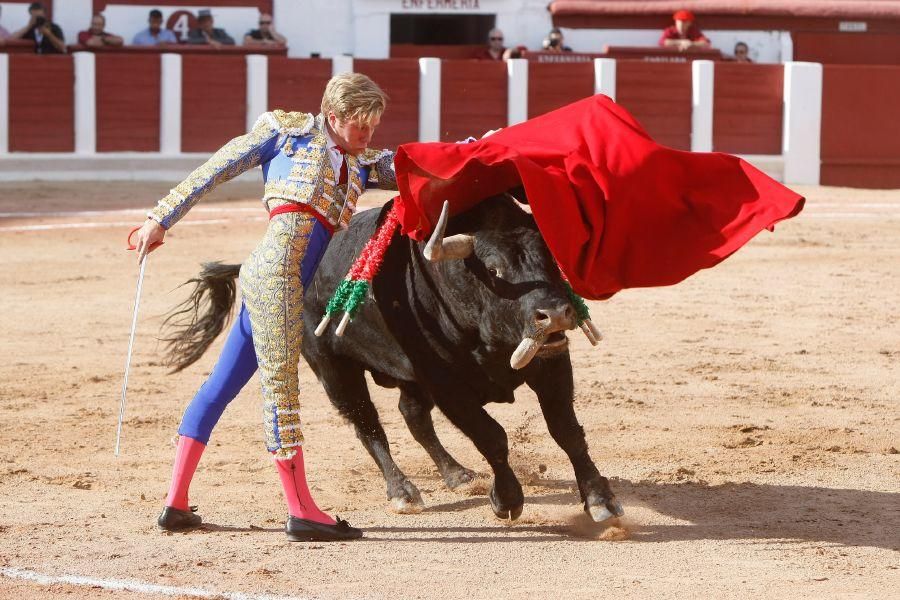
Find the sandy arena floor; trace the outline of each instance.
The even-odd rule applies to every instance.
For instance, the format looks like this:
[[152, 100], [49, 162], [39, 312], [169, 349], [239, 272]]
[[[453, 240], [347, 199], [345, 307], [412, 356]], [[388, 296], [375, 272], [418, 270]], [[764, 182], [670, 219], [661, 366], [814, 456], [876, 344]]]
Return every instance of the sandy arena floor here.
[[[303, 373], [307, 452], [319, 503], [367, 530], [366, 540], [347, 544], [290, 544], [281, 531], [285, 514], [276, 473], [261, 444], [260, 395], [255, 380], [226, 413], [203, 460], [191, 493], [208, 525], [193, 533], [169, 535], [154, 526], [170, 477], [174, 435], [182, 410], [216, 358], [219, 344], [185, 374], [166, 376], [155, 339], [161, 315], [185, 295], [176, 287], [210, 258], [240, 262], [266, 227], [253, 185], [231, 184], [197, 207], [149, 260], [131, 378], [122, 457], [112, 453], [137, 270], [135, 258], [122, 249], [126, 232], [168, 186], [98, 183], [0, 185], [0, 535], [0, 598], [160, 598], [163, 594], [236, 598], [549, 598], [856, 598], [895, 597], [900, 582], [900, 193], [811, 187], [806, 211], [771, 234], [764, 233], [725, 263], [672, 288], [628, 291], [591, 309], [607, 338], [597, 350], [572, 332], [578, 411], [599, 467], [609, 478], [628, 512], [619, 528], [599, 532], [581, 513], [570, 464], [548, 436], [534, 397], [524, 391], [515, 405], [489, 407], [510, 433], [511, 455], [527, 495], [524, 517], [511, 526], [493, 519], [481, 480], [462, 493], [445, 490], [432, 464], [402, 423], [394, 391], [373, 390], [397, 461], [422, 489], [428, 509], [416, 516], [388, 512], [382, 477], [348, 425], [339, 418], [307, 368]], [[483, 474], [489, 469], [471, 445], [438, 415], [438, 431], [455, 457]], [[367, 195], [369, 206], [387, 196]]]

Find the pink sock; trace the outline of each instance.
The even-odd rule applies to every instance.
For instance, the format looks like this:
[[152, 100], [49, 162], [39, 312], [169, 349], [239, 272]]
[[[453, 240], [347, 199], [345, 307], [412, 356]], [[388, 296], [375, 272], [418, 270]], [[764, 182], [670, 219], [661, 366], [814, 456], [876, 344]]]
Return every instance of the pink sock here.
[[206, 445], [199, 441], [182, 435], [178, 442], [171, 484], [166, 501], [166, 506], [185, 511], [189, 511], [188, 493], [191, 481]]
[[294, 457], [287, 460], [274, 459], [282, 483], [290, 515], [297, 518], [307, 519], [316, 522], [334, 525], [336, 521], [318, 508], [311, 496], [307, 483], [304, 464], [303, 449], [298, 447]]

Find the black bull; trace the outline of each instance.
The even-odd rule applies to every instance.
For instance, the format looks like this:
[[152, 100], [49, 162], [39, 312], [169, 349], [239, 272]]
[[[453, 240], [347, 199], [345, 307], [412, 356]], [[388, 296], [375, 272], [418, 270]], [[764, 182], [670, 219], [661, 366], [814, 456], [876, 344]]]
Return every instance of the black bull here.
[[[473, 480], [474, 473], [460, 465], [439, 442], [430, 413], [435, 405], [471, 440], [495, 473], [489, 501], [498, 518], [515, 519], [521, 514], [524, 502], [522, 487], [508, 463], [508, 440], [504, 429], [483, 408], [489, 402], [514, 402], [514, 390], [525, 383], [535, 392], [550, 433], [572, 463], [585, 510], [598, 522], [623, 514], [620, 505], [590, 457], [584, 433], [573, 410], [574, 382], [565, 330], [575, 328], [575, 315], [559, 272], [531, 217], [506, 196], [490, 199], [449, 221], [446, 238], [425, 258], [422, 244], [396, 234], [371, 289], [371, 295], [344, 335], [314, 336], [314, 328], [324, 314], [327, 302], [388, 209], [366, 211], [355, 216], [348, 230], [335, 234], [305, 295], [303, 354], [335, 407], [354, 425], [357, 435], [384, 475], [392, 508], [399, 512], [416, 512], [424, 506], [418, 489], [395, 464], [376, 409], [371, 400], [364, 375], [367, 370], [379, 386], [400, 389], [399, 408], [414, 438], [426, 449], [450, 489]], [[234, 282], [240, 265], [207, 264], [190, 299], [166, 321], [176, 332], [168, 338], [170, 363], [178, 371], [197, 359], [225, 325], [235, 300]], [[533, 352], [512, 369], [511, 363], [530, 339], [538, 341]], [[206, 298], [206, 314], [199, 314]]]

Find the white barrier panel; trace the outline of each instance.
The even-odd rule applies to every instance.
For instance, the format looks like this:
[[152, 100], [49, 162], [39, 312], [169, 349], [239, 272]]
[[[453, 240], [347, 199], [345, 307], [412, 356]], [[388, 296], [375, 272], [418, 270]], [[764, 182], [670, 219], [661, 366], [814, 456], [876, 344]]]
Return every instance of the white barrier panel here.
[[441, 60], [436, 58], [419, 58], [420, 81], [419, 104], [419, 142], [425, 142], [440, 141], [441, 86]]
[[784, 65], [784, 117], [783, 132], [784, 182], [790, 184], [819, 185], [820, 179], [821, 122], [823, 78], [823, 68], [820, 63], [791, 62]]
[[250, 131], [259, 116], [268, 110], [268, 57], [261, 55], [247, 55], [246, 60], [247, 75], [246, 80], [246, 130]]
[[354, 66], [353, 64], [354, 60], [352, 56], [342, 55], [332, 57], [332, 76], [347, 72], [353, 72]]
[[9, 152], [9, 89], [9, 60], [7, 54], [0, 54], [0, 154], [5, 154]]
[[695, 60], [692, 64], [692, 119], [691, 150], [695, 152], [711, 152], [713, 148], [713, 101], [714, 79], [714, 62], [707, 60]]
[[182, 108], [182, 57], [178, 54], [168, 53], [161, 55], [160, 108], [160, 153], [164, 155], [181, 154]]
[[96, 69], [95, 54], [87, 52], [78, 52], [73, 55], [74, 61], [74, 85], [75, 89], [74, 106], [74, 118], [75, 152], [79, 154], [94, 154], [96, 150]]
[[528, 63], [527, 59], [511, 59], [507, 61], [508, 81], [508, 125], [513, 125], [527, 120], [528, 116]]
[[594, 60], [594, 75], [595, 79], [594, 86], [594, 94], [603, 94], [615, 101], [616, 97], [616, 60], [607, 58], [599, 58]]

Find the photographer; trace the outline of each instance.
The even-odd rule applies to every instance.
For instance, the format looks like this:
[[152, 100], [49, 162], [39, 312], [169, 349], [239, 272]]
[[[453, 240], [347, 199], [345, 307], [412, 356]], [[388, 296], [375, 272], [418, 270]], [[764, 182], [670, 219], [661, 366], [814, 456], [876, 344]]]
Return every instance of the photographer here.
[[543, 50], [550, 52], [572, 52], [572, 49], [564, 44], [564, 36], [559, 28], [554, 28], [550, 30], [547, 38], [543, 42]]
[[44, 6], [37, 1], [29, 5], [30, 20], [26, 26], [12, 34], [9, 38], [34, 40], [36, 54], [66, 54], [66, 49], [63, 32], [59, 26], [47, 19]]

